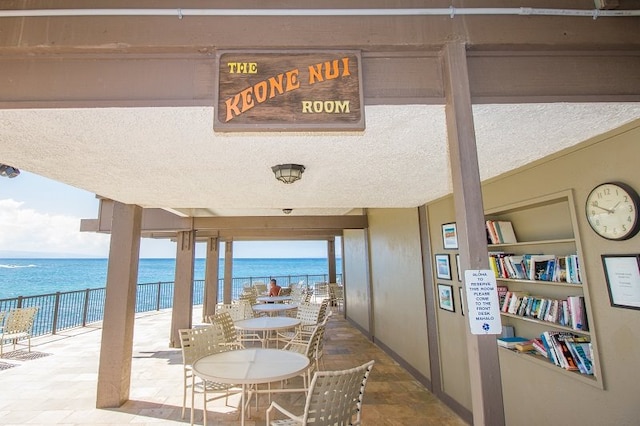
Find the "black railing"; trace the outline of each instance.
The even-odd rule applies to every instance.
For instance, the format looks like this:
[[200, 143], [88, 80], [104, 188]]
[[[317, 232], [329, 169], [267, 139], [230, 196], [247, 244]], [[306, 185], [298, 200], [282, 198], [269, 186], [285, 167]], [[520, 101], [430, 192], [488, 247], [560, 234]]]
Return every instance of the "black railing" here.
[[[0, 312], [17, 308], [37, 306], [39, 308], [32, 332], [33, 336], [53, 334], [66, 329], [84, 326], [103, 320], [106, 288], [95, 288], [68, 292], [59, 292], [43, 295], [27, 296], [5, 299], [0, 299]], [[138, 283], [136, 295], [136, 313], [172, 308], [173, 298], [174, 282]], [[290, 275], [292, 276], [232, 278], [232, 298], [237, 299], [245, 286], [261, 282], [267, 284], [271, 278], [276, 278], [279, 285], [286, 287], [293, 283], [299, 283], [313, 288], [317, 293], [316, 284], [327, 282], [327, 275]], [[204, 297], [204, 280], [194, 280], [193, 305], [202, 305]], [[224, 280], [220, 279], [218, 285], [218, 294], [222, 296]], [[338, 275], [338, 282], [342, 277]]]

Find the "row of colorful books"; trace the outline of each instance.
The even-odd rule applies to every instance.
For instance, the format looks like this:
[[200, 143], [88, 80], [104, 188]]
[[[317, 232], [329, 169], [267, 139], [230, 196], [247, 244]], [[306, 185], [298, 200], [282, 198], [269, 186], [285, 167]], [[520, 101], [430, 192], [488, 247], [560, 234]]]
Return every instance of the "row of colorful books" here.
[[508, 291], [501, 306], [502, 312], [558, 324], [562, 326], [570, 327], [575, 330], [588, 331], [588, 326], [584, 296], [568, 296], [565, 300], [543, 298], [531, 295], [521, 292], [512, 292]]
[[543, 356], [556, 365], [570, 371], [577, 371], [583, 374], [589, 375], [593, 375], [593, 366], [592, 345], [588, 336], [579, 336], [570, 332], [554, 331], [545, 331], [539, 338], [529, 339], [520, 336], [500, 338], [497, 339], [497, 345], [520, 352], [532, 352]]
[[516, 243], [517, 239], [511, 222], [509, 221], [501, 221], [487, 220], [486, 222], [488, 241], [491, 244], [509, 244]]
[[496, 252], [489, 252], [489, 259], [490, 268], [494, 271], [496, 278], [519, 279], [535, 280], [540, 281], [563, 282], [581, 284], [581, 279], [580, 266], [578, 260], [578, 256], [574, 254], [566, 256], [562, 256], [538, 254], [530, 254], [516, 255], [512, 253]]
[[[583, 374], [593, 375], [593, 365], [592, 346], [589, 337], [585, 336], [578, 336], [570, 332], [552, 331], [547, 331], [542, 334], [539, 339], [542, 343], [547, 358], [556, 365], [570, 371], [578, 371]], [[537, 352], [542, 353], [539, 348], [537, 350], [534, 343], [534, 348]]]

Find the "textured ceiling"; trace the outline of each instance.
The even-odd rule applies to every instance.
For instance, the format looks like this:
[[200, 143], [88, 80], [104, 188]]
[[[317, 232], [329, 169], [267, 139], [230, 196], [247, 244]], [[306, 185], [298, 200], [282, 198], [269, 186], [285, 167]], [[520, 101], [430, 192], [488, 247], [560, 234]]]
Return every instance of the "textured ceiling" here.
[[[444, 106], [366, 106], [366, 131], [350, 133], [213, 133], [213, 108], [203, 107], [56, 109], [0, 110], [0, 163], [5, 163], [121, 202], [168, 209], [196, 216], [281, 215], [281, 208], [293, 208], [294, 215], [344, 214], [355, 208], [414, 207], [447, 194], [451, 189]], [[481, 105], [473, 107], [481, 178], [491, 178], [610, 130], [640, 117], [640, 103], [615, 104], [569, 104]], [[280, 163], [299, 163], [307, 167], [302, 179], [291, 185], [284, 185], [274, 178], [270, 167]]]

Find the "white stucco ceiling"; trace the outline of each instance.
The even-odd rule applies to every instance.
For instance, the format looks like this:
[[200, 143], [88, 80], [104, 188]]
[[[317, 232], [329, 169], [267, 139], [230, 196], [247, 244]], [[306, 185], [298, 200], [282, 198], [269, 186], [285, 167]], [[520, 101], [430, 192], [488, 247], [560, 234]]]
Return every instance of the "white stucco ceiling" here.
[[[355, 208], [414, 207], [447, 194], [451, 189], [444, 106], [366, 106], [366, 131], [354, 133], [213, 133], [213, 108], [204, 107], [53, 109], [0, 110], [0, 163], [8, 164], [121, 202], [188, 212], [192, 215], [282, 215], [281, 208], [292, 208], [295, 215], [344, 214]], [[481, 178], [491, 178], [615, 128], [640, 117], [640, 103], [610, 104], [569, 104], [481, 105], [473, 107]], [[306, 167], [303, 178], [294, 184], [285, 185], [275, 179], [270, 167], [281, 163], [299, 163]]]

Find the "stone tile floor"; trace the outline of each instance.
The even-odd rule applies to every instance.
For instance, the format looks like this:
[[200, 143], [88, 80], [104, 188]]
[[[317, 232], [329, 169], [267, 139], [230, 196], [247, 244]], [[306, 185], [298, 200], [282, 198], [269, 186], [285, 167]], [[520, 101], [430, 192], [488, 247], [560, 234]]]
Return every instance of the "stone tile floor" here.
[[[15, 353], [10, 346], [5, 346], [5, 354], [0, 360], [0, 425], [42, 424], [83, 425], [91, 424], [114, 425], [132, 424], [143, 425], [189, 424], [189, 410], [185, 419], [181, 419], [182, 394], [182, 361], [180, 349], [168, 348], [168, 332], [171, 319], [170, 310], [142, 314], [137, 317], [135, 326], [130, 399], [121, 407], [113, 409], [95, 409], [101, 329], [98, 325], [61, 332], [57, 335], [32, 339], [32, 353], [19, 346]], [[394, 361], [338, 315], [333, 315], [328, 325], [323, 363], [325, 369], [334, 370], [353, 367], [372, 359], [376, 361], [365, 392], [362, 420], [364, 425], [382, 426], [429, 425], [459, 426], [467, 424], [428, 391]], [[208, 404], [208, 425], [239, 425], [239, 394], [230, 398], [227, 406], [223, 398]], [[294, 412], [301, 412], [304, 406], [304, 395], [300, 393], [275, 394], [272, 398]], [[251, 418], [246, 421], [247, 426], [264, 425], [268, 398], [264, 395], [259, 398], [257, 411], [253, 400]], [[203, 424], [201, 395], [196, 395], [195, 423]], [[289, 382], [288, 386], [301, 387], [297, 377]], [[196, 310], [194, 318], [200, 317]]]

